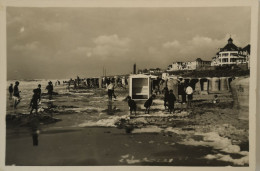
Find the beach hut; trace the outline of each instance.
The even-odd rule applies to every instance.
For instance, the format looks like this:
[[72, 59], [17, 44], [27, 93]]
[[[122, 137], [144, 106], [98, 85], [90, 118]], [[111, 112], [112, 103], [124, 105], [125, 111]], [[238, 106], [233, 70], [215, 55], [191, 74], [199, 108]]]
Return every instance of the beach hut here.
[[231, 84], [231, 91], [234, 102], [233, 104], [233, 108], [238, 111], [238, 118], [244, 120], [248, 120], [249, 118], [249, 77], [241, 77], [243, 78], [238, 78], [232, 81]]
[[151, 83], [152, 85], [152, 78], [148, 75], [139, 74], [135, 75], [130, 75], [129, 80], [129, 96], [130, 96], [135, 100], [144, 100], [148, 99], [151, 95], [152, 88]]
[[220, 82], [220, 79], [218, 77], [214, 77], [210, 79], [211, 90], [212, 92], [216, 92], [220, 90], [219, 86]]
[[177, 79], [169, 78], [167, 82], [167, 87], [169, 91], [172, 90], [173, 90], [173, 93], [177, 98], [178, 94], [178, 80]]
[[221, 77], [220, 80], [220, 91], [227, 91], [228, 89], [228, 81], [226, 77]]
[[231, 90], [231, 85], [230, 85], [233, 79], [234, 78], [228, 77], [227, 78], [228, 90]]
[[194, 92], [196, 91], [196, 85], [198, 81], [198, 79], [196, 78], [190, 78], [190, 82], [189, 83], [192, 88], [193, 88]]
[[201, 87], [202, 85], [201, 90], [202, 88], [201, 94], [208, 94], [208, 89], [209, 83], [208, 85], [209, 80], [206, 78], [201, 78], [200, 83], [201, 81]]

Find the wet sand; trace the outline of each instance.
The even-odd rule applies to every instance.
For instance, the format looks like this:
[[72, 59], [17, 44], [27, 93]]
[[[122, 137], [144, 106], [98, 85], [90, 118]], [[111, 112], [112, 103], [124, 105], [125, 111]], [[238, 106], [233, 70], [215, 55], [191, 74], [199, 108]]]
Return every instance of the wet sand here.
[[[60, 94], [53, 97], [53, 100], [49, 100], [43, 95], [41, 117], [33, 117], [29, 119], [23, 115], [28, 113], [28, 103], [29, 99], [24, 99], [16, 112], [10, 108], [10, 104], [7, 104], [7, 114], [16, 116], [20, 114], [23, 117], [7, 120], [6, 145], [6, 165], [33, 166], [88, 166], [121, 165], [194, 166], [248, 166], [248, 121], [239, 121], [237, 112], [232, 109], [232, 100], [230, 92], [218, 93], [221, 102], [218, 104], [211, 104], [214, 94], [204, 95], [194, 95], [193, 109], [184, 110], [187, 106], [177, 103], [175, 113], [170, 115], [164, 108], [162, 95], [157, 96], [153, 106], [149, 115], [145, 115], [142, 101], [137, 102], [138, 106], [137, 116], [130, 119], [127, 103], [124, 99], [127, 95], [128, 91], [124, 89], [117, 89], [115, 93], [119, 96], [112, 103], [108, 102], [105, 90], [99, 89], [80, 90], [68, 92], [62, 85], [54, 89]], [[33, 140], [32, 135], [36, 130], [40, 131], [38, 138], [39, 143], [38, 146], [33, 146]], [[51, 116], [62, 120], [58, 122], [45, 123], [44, 116]], [[133, 127], [129, 132], [127, 125], [117, 125], [124, 120]]]
[[205, 165], [210, 166], [223, 166], [230, 165], [233, 163], [225, 162], [220, 162], [216, 160], [207, 160], [203, 158], [204, 155], [217, 153], [212, 150], [212, 147], [197, 147], [179, 144], [178, 143], [183, 137], [179, 135], [175, 134], [168, 136], [164, 134], [151, 133], [135, 134], [126, 134], [125, 130], [113, 128], [82, 128], [84, 129], [57, 130], [42, 132], [39, 137], [39, 146], [32, 146], [32, 137], [28, 134], [19, 135], [15, 134], [7, 138], [7, 144], [6, 148], [7, 152], [6, 161], [6, 165], [39, 166], [77, 166], [126, 165], [159, 165], [190, 166], [201, 166]]

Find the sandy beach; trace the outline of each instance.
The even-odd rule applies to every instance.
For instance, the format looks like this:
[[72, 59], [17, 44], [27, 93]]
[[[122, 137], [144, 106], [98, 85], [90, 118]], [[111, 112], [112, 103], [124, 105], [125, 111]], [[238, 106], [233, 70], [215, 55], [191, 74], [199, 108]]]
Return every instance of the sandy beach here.
[[[233, 101], [230, 92], [218, 92], [220, 103], [216, 104], [212, 104], [213, 93], [206, 95], [194, 95], [193, 104], [193, 108], [186, 110], [186, 104], [175, 103], [176, 109], [174, 115], [164, 110], [163, 101], [163, 95], [158, 95], [154, 101], [150, 114], [144, 114], [143, 100], [137, 102], [138, 110], [136, 116], [130, 117], [128, 106], [125, 98], [128, 94], [128, 89], [118, 88], [114, 91], [118, 98], [109, 103], [106, 90], [102, 89], [73, 90], [68, 91], [64, 85], [55, 86], [53, 90], [59, 94], [54, 96], [52, 100], [48, 100], [47, 96], [43, 95], [40, 107], [40, 116], [30, 117], [28, 106], [32, 93], [31, 91], [40, 81], [21, 81], [20, 86], [22, 100], [17, 110], [12, 109], [11, 102], [8, 98], [7, 102], [6, 165], [29, 166], [83, 166], [126, 165], [191, 166], [249, 166], [248, 121], [238, 120], [238, 113], [233, 108]], [[38, 146], [33, 146], [33, 136], [37, 135], [38, 141]], [[47, 84], [43, 80], [42, 85]], [[46, 93], [44, 89], [42, 93]]]

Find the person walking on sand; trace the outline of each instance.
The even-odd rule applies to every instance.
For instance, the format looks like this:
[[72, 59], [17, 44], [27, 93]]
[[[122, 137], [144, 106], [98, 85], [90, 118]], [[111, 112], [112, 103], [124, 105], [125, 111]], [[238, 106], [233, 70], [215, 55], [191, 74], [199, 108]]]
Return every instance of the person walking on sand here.
[[189, 84], [188, 87], [187, 87], [185, 92], [186, 92], [188, 100], [187, 103], [187, 109], [192, 107], [191, 102], [192, 104], [193, 94], [193, 89]]
[[[167, 109], [168, 103], [169, 92], [167, 87], [165, 87], [164, 90], [164, 103], [165, 111]], [[169, 109], [169, 108], [168, 107], [168, 109]]]
[[14, 106], [15, 110], [16, 109], [18, 104], [19, 104], [21, 99], [20, 94], [19, 87], [18, 89], [19, 83], [20, 82], [16, 81], [15, 84], [13, 92]]
[[51, 81], [50, 81], [47, 86], [46, 89], [48, 90], [49, 100], [52, 99], [53, 90], [53, 86]]
[[168, 96], [168, 106], [170, 114], [173, 112], [174, 114], [174, 104], [176, 100], [176, 98], [174, 94], [173, 95], [173, 90], [170, 90], [170, 92]]
[[36, 89], [37, 93], [37, 95], [39, 103], [41, 102], [41, 84], [38, 84], [38, 88]]
[[146, 113], [149, 114], [150, 108], [151, 107], [153, 103], [153, 100], [155, 97], [154, 93], [144, 104], [145, 109], [146, 107], [145, 111], [145, 115]]
[[137, 107], [135, 101], [131, 99], [131, 96], [127, 96], [128, 104], [130, 110], [130, 114], [131, 116], [133, 111], [134, 111], [136, 116], [136, 109]]
[[111, 101], [113, 96], [116, 100], [116, 95], [114, 93], [114, 87], [115, 89], [114, 83], [115, 82], [111, 81], [107, 88], [108, 94], [109, 101], [110, 99]]
[[9, 87], [9, 97], [10, 101], [12, 98], [14, 89], [13, 88], [13, 84], [11, 83]]
[[31, 115], [34, 109], [36, 110], [36, 115], [38, 111], [38, 99], [39, 95], [38, 94], [38, 90], [36, 89], [34, 89], [33, 92], [34, 93], [30, 102], [30, 106], [31, 110], [30, 113]]

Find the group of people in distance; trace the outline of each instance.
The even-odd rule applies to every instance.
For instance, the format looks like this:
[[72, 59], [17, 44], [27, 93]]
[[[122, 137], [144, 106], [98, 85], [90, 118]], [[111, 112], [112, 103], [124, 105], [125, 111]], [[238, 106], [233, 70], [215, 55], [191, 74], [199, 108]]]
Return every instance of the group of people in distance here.
[[[166, 111], [168, 107], [168, 112], [173, 113], [174, 113], [174, 105], [176, 101], [177, 100], [175, 95], [173, 94], [173, 90], [170, 90], [170, 92], [166, 86], [164, 89], [164, 103], [165, 109]], [[190, 86], [188, 86], [185, 91], [187, 95], [188, 99], [187, 104], [187, 108], [191, 108], [192, 107], [191, 102], [193, 98], [193, 88]], [[134, 112], [136, 116], [136, 112], [137, 106], [135, 102], [131, 97], [132, 96], [127, 96], [128, 105], [130, 110], [130, 115]], [[155, 99], [155, 94], [153, 94], [149, 99], [145, 101], [144, 105], [145, 109], [145, 114], [149, 114], [150, 110], [150, 106], [151, 107], [153, 103], [153, 99]]]
[[17, 81], [16, 80], [14, 87], [13, 86], [12, 82], [9, 87], [9, 99], [12, 100], [12, 98], [14, 102], [13, 106], [15, 110], [18, 104], [19, 104], [21, 100], [20, 93], [18, 86], [19, 86], [19, 82]]
[[[31, 108], [30, 114], [32, 114], [33, 110], [35, 110], [37, 115], [38, 109], [38, 107], [41, 102], [41, 95], [42, 93], [41, 88], [41, 84], [38, 84], [38, 87], [35, 89], [33, 89], [33, 95], [31, 99], [29, 104], [29, 108]], [[20, 103], [21, 99], [19, 88], [19, 81], [16, 81], [15, 84], [14, 88], [12, 82], [9, 87], [9, 99], [14, 101], [13, 105], [14, 109], [16, 109], [18, 104]], [[49, 99], [53, 98], [52, 97], [53, 91], [53, 85], [51, 81], [50, 81], [47, 86], [46, 89], [48, 91]]]

